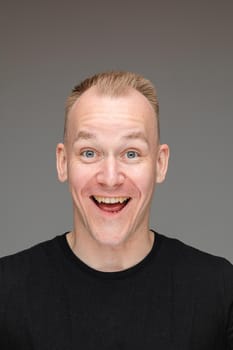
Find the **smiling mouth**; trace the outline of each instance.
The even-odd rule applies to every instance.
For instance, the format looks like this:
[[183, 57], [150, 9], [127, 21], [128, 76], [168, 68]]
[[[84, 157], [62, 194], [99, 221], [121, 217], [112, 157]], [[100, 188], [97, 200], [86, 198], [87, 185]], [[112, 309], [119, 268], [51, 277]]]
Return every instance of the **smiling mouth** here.
[[95, 196], [91, 196], [91, 198], [93, 201], [98, 207], [100, 209], [106, 212], [113, 213], [117, 213], [121, 211], [127, 205], [131, 198], [129, 197], [107, 197]]

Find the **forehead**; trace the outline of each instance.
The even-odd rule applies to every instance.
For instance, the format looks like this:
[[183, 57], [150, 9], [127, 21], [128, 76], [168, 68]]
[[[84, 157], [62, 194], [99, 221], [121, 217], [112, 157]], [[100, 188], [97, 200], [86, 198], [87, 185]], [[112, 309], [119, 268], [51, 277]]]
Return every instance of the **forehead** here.
[[154, 110], [149, 101], [139, 92], [134, 89], [130, 89], [120, 96], [111, 96], [100, 94], [95, 87], [92, 87], [79, 97], [70, 110], [68, 117], [68, 130], [69, 136], [83, 128], [90, 128], [93, 130], [110, 130], [114, 129], [116, 132], [130, 129], [143, 131], [147, 133], [156, 131], [156, 118]]

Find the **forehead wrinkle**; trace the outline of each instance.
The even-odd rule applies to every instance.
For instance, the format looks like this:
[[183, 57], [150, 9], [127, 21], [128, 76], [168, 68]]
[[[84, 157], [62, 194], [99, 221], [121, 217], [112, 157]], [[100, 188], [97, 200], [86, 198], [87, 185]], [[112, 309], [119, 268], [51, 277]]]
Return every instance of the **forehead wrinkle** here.
[[[148, 139], [146, 137], [143, 132], [139, 131], [134, 131], [122, 136], [121, 139], [126, 140], [139, 140], [144, 141], [148, 146], [149, 142]], [[87, 131], [82, 130], [78, 132], [78, 133], [74, 140], [74, 144], [75, 143], [81, 140], [97, 140], [97, 136], [95, 133]]]

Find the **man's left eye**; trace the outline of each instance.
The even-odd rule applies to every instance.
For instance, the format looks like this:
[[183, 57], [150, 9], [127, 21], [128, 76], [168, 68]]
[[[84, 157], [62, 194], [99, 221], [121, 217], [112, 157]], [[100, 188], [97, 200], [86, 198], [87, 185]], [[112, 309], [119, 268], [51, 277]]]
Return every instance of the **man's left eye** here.
[[127, 150], [126, 155], [128, 159], [133, 159], [138, 157], [138, 153], [135, 151], [134, 151], [130, 150], [132, 151], [128, 151]]

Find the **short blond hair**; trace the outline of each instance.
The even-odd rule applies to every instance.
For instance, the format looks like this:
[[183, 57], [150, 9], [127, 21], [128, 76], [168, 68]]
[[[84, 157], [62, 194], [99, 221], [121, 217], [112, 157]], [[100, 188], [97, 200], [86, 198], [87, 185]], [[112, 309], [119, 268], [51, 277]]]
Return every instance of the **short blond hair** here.
[[159, 115], [159, 105], [156, 90], [154, 86], [151, 81], [145, 78], [141, 75], [132, 72], [118, 71], [110, 71], [97, 74], [87, 78], [73, 88], [72, 93], [68, 97], [66, 101], [65, 112], [64, 139], [66, 137], [68, 116], [70, 110], [79, 97], [86, 91], [93, 86], [97, 87], [98, 93], [108, 96], [115, 97], [122, 96], [127, 93], [127, 89], [131, 88], [135, 89], [147, 98], [154, 110], [157, 121], [158, 138], [160, 134]]

